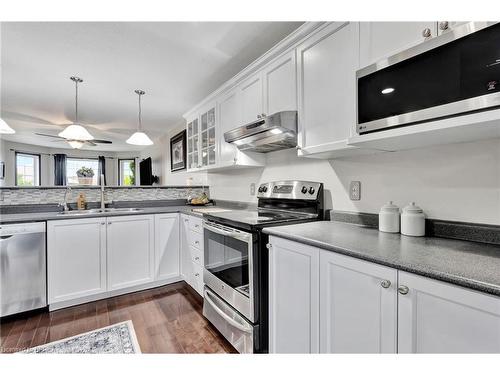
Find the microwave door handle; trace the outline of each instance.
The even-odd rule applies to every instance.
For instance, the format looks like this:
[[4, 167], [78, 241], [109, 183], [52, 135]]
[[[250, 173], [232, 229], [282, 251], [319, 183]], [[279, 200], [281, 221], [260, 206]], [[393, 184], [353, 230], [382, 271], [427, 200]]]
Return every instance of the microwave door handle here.
[[216, 303], [212, 298], [212, 293], [205, 289], [205, 301], [209, 303], [214, 310], [228, 323], [239, 330], [244, 332], [247, 333], [252, 333], [252, 327], [248, 326], [246, 326], [238, 322], [237, 322], [231, 317], [225, 313], [222, 309], [218, 307]]

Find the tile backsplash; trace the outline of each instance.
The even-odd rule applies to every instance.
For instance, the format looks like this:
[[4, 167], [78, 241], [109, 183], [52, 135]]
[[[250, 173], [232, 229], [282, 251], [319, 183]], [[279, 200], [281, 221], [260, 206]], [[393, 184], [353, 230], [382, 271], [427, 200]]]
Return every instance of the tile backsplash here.
[[[201, 186], [173, 187], [164, 186], [166, 187], [132, 187], [128, 188], [116, 187], [107, 187], [105, 190], [105, 199], [107, 202], [116, 201], [167, 200], [184, 199], [197, 196], [204, 192], [209, 196], [209, 188]], [[48, 187], [44, 188], [0, 188], [0, 206], [28, 204], [55, 204], [62, 203], [66, 192], [66, 188], [53, 188]], [[72, 187], [67, 199], [68, 203], [75, 203], [80, 192], [85, 194], [87, 202], [95, 202], [100, 200], [100, 188]]]

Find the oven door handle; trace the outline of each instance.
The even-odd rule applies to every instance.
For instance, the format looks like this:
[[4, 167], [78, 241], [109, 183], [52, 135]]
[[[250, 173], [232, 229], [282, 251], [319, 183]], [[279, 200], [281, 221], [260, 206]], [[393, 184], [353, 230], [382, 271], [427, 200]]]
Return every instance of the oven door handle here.
[[205, 222], [204, 224], [204, 228], [215, 233], [220, 234], [224, 236], [231, 237], [245, 242], [251, 244], [252, 240], [252, 235], [248, 233], [239, 231], [237, 232], [231, 230], [227, 230], [213, 226]]
[[217, 298], [213, 293], [206, 289], [205, 290], [205, 301], [209, 303], [214, 310], [228, 323], [239, 330], [248, 333], [253, 333], [253, 328], [250, 324], [244, 325], [236, 321], [231, 317], [224, 312], [217, 304], [217, 303], [213, 298]]

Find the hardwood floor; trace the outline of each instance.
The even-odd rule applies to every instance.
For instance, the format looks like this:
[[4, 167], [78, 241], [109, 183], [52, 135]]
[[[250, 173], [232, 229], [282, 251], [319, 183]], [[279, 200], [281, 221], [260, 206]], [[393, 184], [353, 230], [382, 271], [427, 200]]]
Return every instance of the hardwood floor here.
[[202, 315], [202, 298], [184, 282], [181, 282], [162, 287], [111, 298], [51, 312], [45, 311], [12, 319], [4, 319], [0, 325], [0, 352], [8, 353], [58, 340], [127, 320], [132, 320], [142, 353], [236, 353], [234, 349]]

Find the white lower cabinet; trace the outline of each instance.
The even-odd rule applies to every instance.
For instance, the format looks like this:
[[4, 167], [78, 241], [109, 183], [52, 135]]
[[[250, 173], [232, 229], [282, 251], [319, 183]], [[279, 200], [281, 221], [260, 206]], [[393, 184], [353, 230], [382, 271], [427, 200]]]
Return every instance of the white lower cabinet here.
[[424, 277], [403, 272], [399, 272], [399, 286], [408, 294], [399, 294], [398, 345], [398, 351], [402, 353], [500, 353], [500, 298]]
[[203, 226], [203, 219], [185, 214], [181, 214], [181, 273], [185, 281], [203, 297], [203, 251], [204, 247]]
[[179, 213], [169, 214], [116, 216], [112, 217], [67, 219], [47, 222], [48, 293], [50, 309], [60, 308], [111, 296], [167, 284], [183, 279], [179, 273], [180, 246], [179, 235]]
[[274, 237], [270, 241], [272, 245], [269, 250], [269, 349], [271, 353], [319, 353], [319, 249], [309, 246]]
[[320, 353], [395, 353], [397, 344], [397, 271], [391, 268], [364, 261], [327, 251], [320, 251]]
[[132, 216], [111, 217], [107, 219], [107, 262], [108, 290], [115, 290], [142, 284], [153, 281], [154, 277], [153, 271], [154, 265], [154, 216], [150, 215], [134, 215]]
[[106, 292], [106, 218], [92, 218], [90, 219], [76, 219], [53, 221], [47, 222], [47, 238], [48, 280], [48, 300], [49, 304], [61, 302]]
[[175, 213], [168, 213], [155, 215], [155, 243], [155, 252], [154, 250], [155, 263], [154, 274], [155, 280], [167, 280], [179, 276], [180, 268], [180, 250], [179, 214]]
[[500, 353], [500, 298], [443, 282], [412, 274], [281, 238], [270, 236], [269, 295], [270, 352], [275, 353], [433, 353]]

